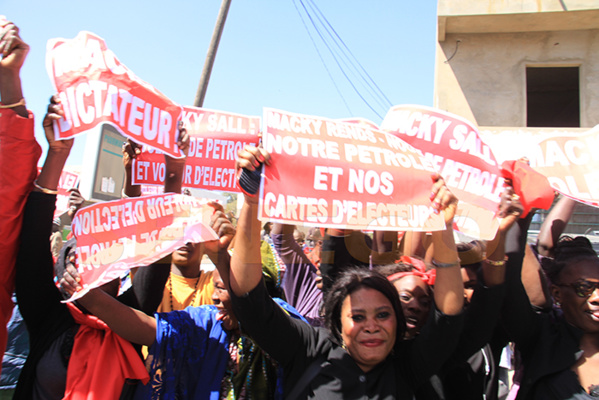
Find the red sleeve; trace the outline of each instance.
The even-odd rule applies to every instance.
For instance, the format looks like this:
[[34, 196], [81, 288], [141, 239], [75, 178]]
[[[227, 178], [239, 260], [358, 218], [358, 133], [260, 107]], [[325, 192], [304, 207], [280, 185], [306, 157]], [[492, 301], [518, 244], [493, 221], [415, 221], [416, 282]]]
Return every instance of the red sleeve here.
[[[12, 309], [11, 297], [14, 287], [14, 268], [22, 219], [23, 210], [28, 194], [33, 187], [32, 183], [37, 175], [37, 163], [41, 153], [41, 149], [34, 136], [34, 119], [31, 112], [28, 118], [20, 117], [10, 109], [1, 109], [0, 114], [0, 259], [0, 284], [0, 318], [3, 327], [10, 317]], [[0, 331], [0, 350], [4, 350], [5, 336]]]

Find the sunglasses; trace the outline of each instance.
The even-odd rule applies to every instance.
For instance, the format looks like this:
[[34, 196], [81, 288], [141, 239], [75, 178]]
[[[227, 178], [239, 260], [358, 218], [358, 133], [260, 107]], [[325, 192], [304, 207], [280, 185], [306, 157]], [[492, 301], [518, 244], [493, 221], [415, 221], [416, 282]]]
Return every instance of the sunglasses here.
[[557, 286], [564, 287], [571, 287], [575, 292], [577, 296], [582, 298], [586, 298], [590, 297], [593, 292], [597, 289], [599, 289], [599, 282], [595, 282], [586, 280], [577, 281], [569, 284], [561, 284]]

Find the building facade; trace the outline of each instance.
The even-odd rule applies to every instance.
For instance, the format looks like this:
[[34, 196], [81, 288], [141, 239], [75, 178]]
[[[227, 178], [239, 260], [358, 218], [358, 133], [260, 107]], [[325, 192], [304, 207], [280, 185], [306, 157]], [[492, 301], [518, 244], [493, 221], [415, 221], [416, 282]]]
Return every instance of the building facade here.
[[[477, 124], [481, 133], [516, 132], [527, 134], [550, 131], [558, 133], [572, 133], [585, 132], [599, 123], [599, 1], [590, 0], [438, 0], [438, 28], [436, 56], [434, 102], [435, 107], [461, 116]], [[573, 234], [584, 234], [599, 231], [599, 209], [579, 204], [566, 232]], [[526, 148], [519, 148], [515, 142], [510, 159], [526, 156]], [[546, 213], [540, 213], [531, 229], [538, 229]]]

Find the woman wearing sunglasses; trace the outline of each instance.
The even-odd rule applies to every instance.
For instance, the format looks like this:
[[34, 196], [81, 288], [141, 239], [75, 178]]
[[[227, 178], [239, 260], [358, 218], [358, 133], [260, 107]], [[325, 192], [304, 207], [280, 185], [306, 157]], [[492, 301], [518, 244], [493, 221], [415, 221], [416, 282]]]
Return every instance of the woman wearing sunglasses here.
[[[523, 371], [516, 399], [599, 399], [599, 258], [586, 237], [564, 238], [560, 240], [555, 248], [554, 257], [545, 268], [547, 275], [551, 282], [551, 289], [555, 305], [554, 311], [548, 314], [538, 314], [532, 311], [521, 284], [516, 283], [506, 298], [504, 318], [505, 326], [521, 352], [523, 367]], [[510, 264], [517, 265], [513, 261], [520, 259], [518, 254], [511, 253]]]

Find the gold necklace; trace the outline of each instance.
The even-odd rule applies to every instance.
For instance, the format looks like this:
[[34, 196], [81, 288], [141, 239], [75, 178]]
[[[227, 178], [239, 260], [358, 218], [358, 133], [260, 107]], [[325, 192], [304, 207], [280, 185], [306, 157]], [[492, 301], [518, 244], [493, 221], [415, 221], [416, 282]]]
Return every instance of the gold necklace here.
[[[175, 311], [173, 305], [173, 298], [172, 281], [171, 276], [169, 276], [168, 283], [169, 292], [170, 298], [170, 309], [171, 311]], [[201, 276], [201, 272], [200, 270], [200, 274], [197, 279], [195, 285], [193, 295], [189, 304], [191, 306], [193, 306], [194, 302], [197, 292], [199, 281]]]

